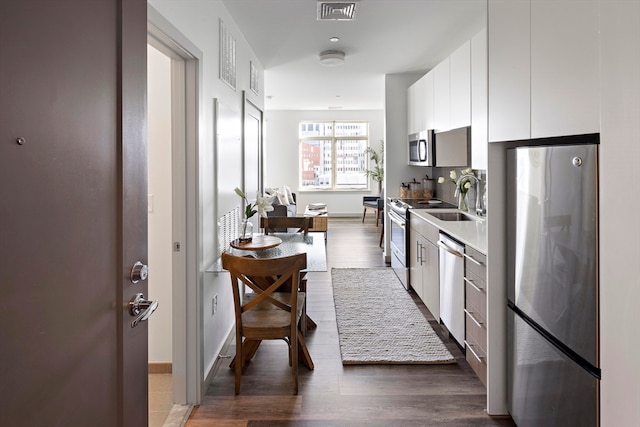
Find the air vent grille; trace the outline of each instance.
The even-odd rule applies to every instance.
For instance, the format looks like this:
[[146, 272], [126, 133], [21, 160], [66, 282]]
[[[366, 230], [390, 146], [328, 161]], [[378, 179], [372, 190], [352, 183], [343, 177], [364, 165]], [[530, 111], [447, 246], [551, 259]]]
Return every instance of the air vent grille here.
[[317, 20], [355, 20], [357, 1], [346, 2], [340, 1], [322, 1], [318, 1], [318, 13]]

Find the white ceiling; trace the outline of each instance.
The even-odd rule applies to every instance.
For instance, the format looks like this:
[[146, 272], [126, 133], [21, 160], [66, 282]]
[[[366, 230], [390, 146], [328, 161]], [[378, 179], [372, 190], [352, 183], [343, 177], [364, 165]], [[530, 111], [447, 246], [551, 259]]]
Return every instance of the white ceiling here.
[[[265, 110], [325, 110], [337, 107], [343, 110], [384, 109], [384, 74], [426, 72], [486, 25], [486, 0], [359, 0], [354, 21], [317, 21], [317, 0], [221, 0], [265, 69]], [[327, 67], [319, 64], [319, 52], [329, 49], [343, 50], [346, 54], [345, 64], [335, 67]], [[341, 40], [336, 43], [328, 41], [333, 35]]]

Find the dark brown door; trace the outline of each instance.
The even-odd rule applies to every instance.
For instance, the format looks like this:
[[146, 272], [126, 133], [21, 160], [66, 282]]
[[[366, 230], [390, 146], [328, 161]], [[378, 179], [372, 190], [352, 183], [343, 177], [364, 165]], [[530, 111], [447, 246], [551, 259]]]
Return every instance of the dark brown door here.
[[144, 0], [39, 1], [35, 0], [2, 0], [0, 12], [0, 425], [41, 426], [142, 426], [147, 424], [147, 323], [132, 329], [127, 303], [135, 293], [146, 293], [146, 281], [133, 285], [128, 277], [135, 260], [146, 261], [146, 131], [145, 126], [146, 4]]

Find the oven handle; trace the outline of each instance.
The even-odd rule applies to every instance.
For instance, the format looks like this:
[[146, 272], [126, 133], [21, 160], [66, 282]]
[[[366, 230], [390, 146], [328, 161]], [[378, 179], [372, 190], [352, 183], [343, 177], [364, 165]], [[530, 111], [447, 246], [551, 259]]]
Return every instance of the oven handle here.
[[398, 225], [404, 229], [405, 227], [406, 221], [399, 216], [399, 215], [394, 212], [390, 211], [388, 214], [390, 220]]

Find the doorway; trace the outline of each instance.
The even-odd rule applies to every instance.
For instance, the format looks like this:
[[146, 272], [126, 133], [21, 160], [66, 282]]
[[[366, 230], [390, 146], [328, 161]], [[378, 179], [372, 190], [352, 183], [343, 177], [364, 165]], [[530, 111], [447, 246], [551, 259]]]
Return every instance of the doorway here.
[[147, 50], [147, 74], [148, 180], [148, 262], [150, 271], [149, 282], [149, 298], [160, 302], [159, 309], [149, 321], [149, 426], [161, 426], [168, 415], [173, 405], [173, 308], [171, 303], [174, 283], [184, 282], [185, 258], [181, 246], [184, 239], [184, 204], [180, 205], [182, 195], [173, 188], [184, 188], [184, 138], [180, 137], [182, 124], [172, 118], [179, 107], [172, 98], [172, 84], [174, 78], [182, 80], [181, 76], [172, 76], [172, 59], [149, 44]]
[[150, 381], [150, 393], [162, 393], [162, 413], [171, 405], [171, 419], [188, 413], [192, 406], [201, 403], [201, 369], [198, 356], [201, 345], [201, 327], [198, 321], [200, 294], [198, 289], [201, 239], [197, 232], [200, 227], [201, 218], [197, 194], [198, 148], [199, 76], [202, 53], [155, 10], [148, 6], [148, 132], [149, 171], [148, 175], [149, 257], [149, 292], [159, 301], [158, 318], [149, 323], [149, 362], [150, 372], [154, 370], [169, 377], [169, 381], [163, 381], [154, 389], [155, 381]]

